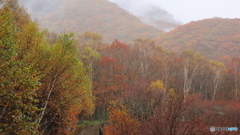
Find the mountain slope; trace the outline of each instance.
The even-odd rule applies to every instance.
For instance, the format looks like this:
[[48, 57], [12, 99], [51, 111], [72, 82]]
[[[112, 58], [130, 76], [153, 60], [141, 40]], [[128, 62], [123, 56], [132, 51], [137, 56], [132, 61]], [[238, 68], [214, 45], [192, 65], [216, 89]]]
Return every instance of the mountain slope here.
[[178, 26], [182, 24], [181, 22], [175, 20], [173, 16], [167, 11], [163, 9], [159, 6], [148, 1], [129, 0], [108, 0], [115, 3], [120, 7], [128, 11], [136, 16], [145, 24], [153, 26], [158, 29], [160, 30], [169, 31], [174, 29]]
[[180, 51], [186, 49], [197, 51], [210, 58], [220, 58], [224, 56], [236, 57], [240, 57], [240, 19], [227, 19], [217, 18], [213, 18], [211, 19], [207, 19], [190, 23], [182, 26], [168, 33], [167, 33], [160, 37], [156, 39], [156, 43], [161, 45], [168, 49], [175, 51]]
[[53, 31], [59, 32], [68, 31], [75, 32], [79, 34], [85, 31], [89, 31], [101, 34], [107, 42], [111, 42], [116, 38], [124, 42], [132, 41], [137, 38], [155, 38], [163, 33], [163, 31], [157, 29], [151, 26], [146, 25], [141, 22], [138, 18], [130, 14], [126, 11], [117, 6], [117, 5], [106, 0], [69, 0], [64, 2], [57, 8], [51, 12], [47, 14], [42, 15], [37, 18], [39, 23], [41, 27], [47, 28]]
[[158, 20], [151, 17], [145, 16], [138, 16], [139, 19], [145, 24], [150, 25], [160, 30], [162, 30], [168, 32], [175, 29], [176, 28], [180, 25], [180, 24], [176, 22], [177, 23], [171, 22], [170, 22], [162, 20]]

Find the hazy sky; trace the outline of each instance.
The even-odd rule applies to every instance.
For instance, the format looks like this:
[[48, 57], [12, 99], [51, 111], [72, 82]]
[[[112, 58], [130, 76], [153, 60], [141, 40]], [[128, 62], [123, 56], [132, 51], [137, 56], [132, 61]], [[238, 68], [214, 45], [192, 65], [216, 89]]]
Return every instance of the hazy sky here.
[[175, 19], [180, 21], [184, 23], [187, 23], [191, 21], [201, 20], [207, 18], [217, 17], [228, 18], [240, 18], [240, 0], [109, 0], [109, 1], [117, 3], [124, 8], [128, 10], [134, 14], [137, 14], [138, 12], [142, 12], [147, 5], [157, 5], [169, 12], [171, 14], [172, 14]]

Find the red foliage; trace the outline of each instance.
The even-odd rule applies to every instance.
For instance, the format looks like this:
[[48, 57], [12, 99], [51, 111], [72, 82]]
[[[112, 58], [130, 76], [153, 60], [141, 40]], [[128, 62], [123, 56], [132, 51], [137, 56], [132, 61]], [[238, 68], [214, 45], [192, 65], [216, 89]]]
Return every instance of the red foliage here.
[[107, 67], [112, 63], [113, 63], [117, 60], [109, 58], [108, 56], [104, 56], [99, 64], [102, 66]]
[[110, 45], [110, 49], [118, 49], [127, 50], [128, 49], [128, 45], [125, 44], [120, 42], [116, 39], [115, 39], [113, 43]]

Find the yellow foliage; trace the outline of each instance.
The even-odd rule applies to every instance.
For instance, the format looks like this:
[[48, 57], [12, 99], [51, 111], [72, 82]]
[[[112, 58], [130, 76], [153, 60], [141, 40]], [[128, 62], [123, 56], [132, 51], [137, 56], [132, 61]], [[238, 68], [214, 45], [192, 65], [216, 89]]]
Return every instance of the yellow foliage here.
[[169, 91], [169, 95], [173, 97], [177, 97], [177, 95], [174, 91], [174, 89], [170, 89]]
[[150, 88], [154, 89], [158, 89], [163, 90], [165, 89], [164, 86], [163, 82], [159, 80], [156, 81], [151, 83]]

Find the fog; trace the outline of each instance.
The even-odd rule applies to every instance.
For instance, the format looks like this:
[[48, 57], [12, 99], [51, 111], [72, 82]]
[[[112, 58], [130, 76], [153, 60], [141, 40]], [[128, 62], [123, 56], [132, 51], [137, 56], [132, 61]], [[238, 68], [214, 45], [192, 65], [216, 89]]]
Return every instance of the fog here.
[[[126, 10], [130, 13], [138, 16], [141, 21], [146, 24], [151, 25], [159, 29], [166, 31], [172, 30], [176, 26], [180, 24], [184, 24], [193, 21], [201, 20], [203, 19], [216, 17], [227, 18], [240, 18], [240, 11], [239, 4], [240, 6], [240, 1], [236, 0], [227, 0], [229, 1], [223, 0], [107, 0], [114, 3], [115, 3], [122, 8]], [[25, 6], [34, 19], [36, 19], [40, 16], [42, 16], [54, 10], [58, 9], [59, 6], [69, 0], [43, 0], [39, 1], [33, 0], [19, 0], [19, 2]], [[159, 20], [167, 23], [165, 24], [171, 26], [159, 26]]]
[[43, 0], [39, 1], [33, 0], [19, 0], [19, 3], [25, 7], [26, 7], [28, 11], [32, 16], [35, 19], [42, 15], [50, 12], [54, 10], [59, 7], [62, 3], [66, 2], [68, 0]]
[[149, 9], [149, 5], [154, 5], [158, 7], [160, 7], [165, 10], [172, 15], [174, 19], [180, 21], [184, 23], [187, 23], [191, 21], [195, 21], [204, 19], [209, 18], [217, 17], [226, 18], [240, 18], [240, 7], [239, 9], [240, 1], [238, 0], [108, 0], [115, 3], [116, 3], [121, 7], [136, 15], [140, 15], [142, 14]]
[[169, 22], [174, 23], [176, 23], [176, 21], [173, 16], [172, 14], [171, 14], [167, 11], [163, 9], [158, 5], [153, 2], [149, 1], [139, 0], [108, 0], [111, 2], [115, 3], [122, 8], [128, 11], [130, 12], [128, 13], [134, 14], [136, 16], [150, 17], [155, 20], [160, 20]]

